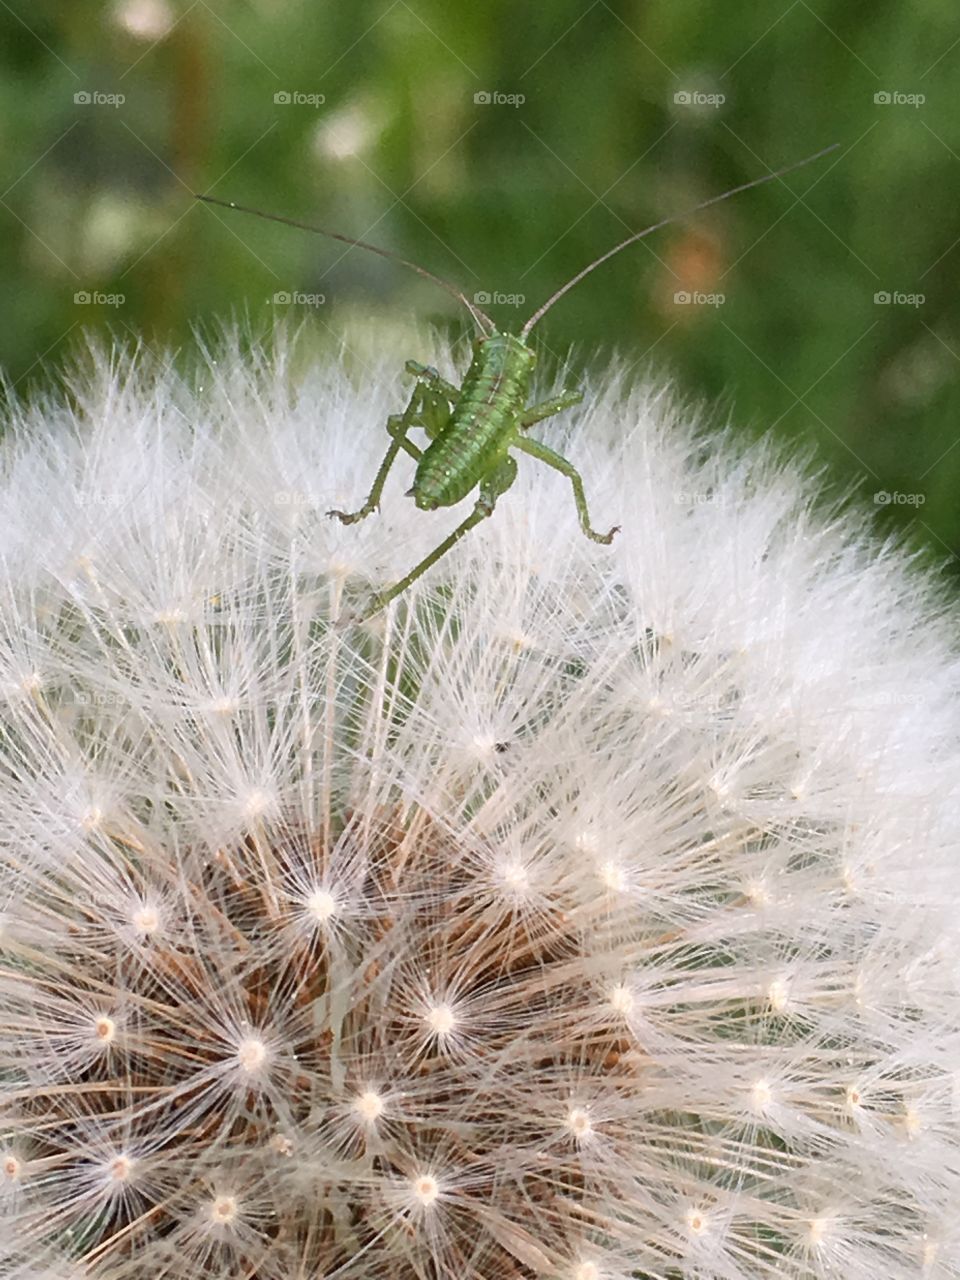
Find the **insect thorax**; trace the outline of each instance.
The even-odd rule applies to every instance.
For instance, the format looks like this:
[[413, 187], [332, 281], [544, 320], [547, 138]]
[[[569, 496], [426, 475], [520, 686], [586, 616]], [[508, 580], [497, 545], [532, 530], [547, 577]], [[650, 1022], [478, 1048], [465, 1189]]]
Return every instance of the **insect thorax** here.
[[412, 491], [418, 507], [427, 509], [451, 505], [461, 500], [493, 469], [506, 453], [527, 401], [536, 354], [517, 335], [495, 332], [475, 340], [471, 364], [464, 378], [459, 397], [446, 426], [425, 451], [418, 464]]

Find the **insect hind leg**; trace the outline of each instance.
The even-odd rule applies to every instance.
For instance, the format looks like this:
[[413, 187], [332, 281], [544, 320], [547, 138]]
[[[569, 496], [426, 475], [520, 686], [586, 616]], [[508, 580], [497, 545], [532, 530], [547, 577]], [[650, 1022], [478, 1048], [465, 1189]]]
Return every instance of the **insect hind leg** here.
[[517, 474], [517, 463], [509, 454], [505, 454], [479, 484], [479, 496], [474, 505], [473, 511], [431, 552], [425, 557], [404, 577], [387, 589], [377, 594], [361, 620], [372, 616], [408, 587], [459, 542], [461, 538], [480, 522], [492, 514], [497, 500], [515, 481]]
[[481, 495], [477, 500], [470, 515], [459, 525], [431, 552], [420, 561], [408, 574], [388, 588], [376, 594], [370, 605], [358, 620], [362, 621], [377, 613], [421, 576], [477, 524], [491, 515], [496, 501], [481, 490]]
[[582, 478], [574, 466], [564, 457], [541, 442], [522, 437], [513, 442], [515, 448], [534, 457], [552, 467], [571, 480], [581, 529], [588, 538], [602, 544], [610, 544], [621, 526], [615, 526], [603, 535], [591, 527]]
[[481, 498], [489, 502], [491, 510], [497, 499], [511, 487], [517, 476], [517, 462], [507, 453], [495, 468], [480, 482], [479, 489]]

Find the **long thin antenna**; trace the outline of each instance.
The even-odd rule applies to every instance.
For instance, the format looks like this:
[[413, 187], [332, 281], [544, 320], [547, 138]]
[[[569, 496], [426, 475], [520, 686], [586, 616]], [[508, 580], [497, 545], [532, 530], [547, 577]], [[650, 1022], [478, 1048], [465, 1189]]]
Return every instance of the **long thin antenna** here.
[[465, 306], [480, 330], [487, 326], [492, 333], [497, 330], [492, 319], [488, 316], [453, 285], [421, 266], [391, 251], [370, 243], [284, 216], [263, 211], [203, 194], [196, 194], [195, 198], [209, 204], [254, 215], [261, 218], [318, 234], [354, 247], [358, 247], [405, 266], [427, 279], [439, 285]]
[[840, 143], [835, 143], [812, 155], [772, 173], [745, 183], [705, 200], [681, 213], [672, 215], [623, 240], [582, 269], [553, 294], [528, 320], [521, 331], [520, 336], [522, 341], [554, 304], [591, 272], [625, 248], [655, 231], [669, 224], [683, 219], [710, 206], [751, 188], [759, 186], [782, 177], [823, 157], [839, 147]]

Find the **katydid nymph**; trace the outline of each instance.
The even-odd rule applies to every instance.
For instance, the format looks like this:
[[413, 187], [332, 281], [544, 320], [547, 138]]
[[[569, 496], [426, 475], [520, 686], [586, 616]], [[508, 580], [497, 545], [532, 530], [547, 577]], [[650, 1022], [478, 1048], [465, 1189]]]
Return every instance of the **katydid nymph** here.
[[[376, 594], [360, 621], [375, 614], [425, 573], [470, 530], [493, 513], [497, 500], [511, 487], [518, 473], [512, 449], [549, 465], [570, 480], [581, 531], [594, 542], [609, 545], [620, 526], [601, 533], [592, 526], [581, 474], [565, 456], [525, 434], [531, 426], [581, 402], [582, 392], [570, 390], [533, 405], [526, 404], [537, 355], [527, 341], [532, 330], [558, 300], [614, 255], [660, 228], [746, 190], [777, 180], [835, 150], [837, 143], [813, 155], [703, 201], [684, 212], [665, 218], [622, 240], [579, 271], [541, 305], [516, 334], [500, 331], [489, 317], [459, 289], [419, 265], [377, 245], [282, 216], [264, 212], [207, 195], [197, 195], [198, 200], [313, 232], [395, 261], [444, 288], [468, 310], [477, 328], [471, 361], [460, 388], [443, 378], [435, 368], [410, 360], [404, 367], [417, 380], [405, 409], [387, 419], [389, 443], [365, 503], [353, 513], [336, 510], [326, 513], [349, 525], [377, 511], [385, 482], [402, 449], [416, 462], [413, 485], [407, 493], [422, 511], [456, 505], [474, 489], [479, 492], [469, 515], [405, 576]], [[414, 426], [425, 431], [428, 443], [422, 450], [407, 435]]]

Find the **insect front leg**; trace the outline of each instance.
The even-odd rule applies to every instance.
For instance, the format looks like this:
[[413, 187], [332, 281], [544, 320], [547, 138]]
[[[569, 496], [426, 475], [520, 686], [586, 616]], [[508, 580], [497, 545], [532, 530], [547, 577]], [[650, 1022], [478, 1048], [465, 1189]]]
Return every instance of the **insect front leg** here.
[[610, 544], [621, 526], [614, 526], [605, 534], [599, 533], [591, 527], [582, 478], [574, 466], [564, 457], [540, 442], [526, 438], [518, 438], [513, 443], [513, 447], [536, 458], [557, 470], [571, 481], [578, 515], [581, 527], [585, 535], [593, 541], [604, 544]]
[[349, 513], [338, 510], [329, 510], [326, 515], [337, 517], [343, 524], [351, 524], [363, 519], [378, 509], [383, 489], [390, 470], [401, 447], [417, 461], [422, 453], [406, 436], [411, 426], [424, 424], [420, 421], [420, 413], [424, 406], [424, 388], [418, 383], [414, 388], [403, 414], [390, 416], [387, 421], [387, 428], [391, 441], [376, 476], [370, 492], [364, 504], [358, 511]]
[[536, 423], [561, 412], [565, 409], [581, 403], [583, 399], [583, 392], [574, 390], [570, 390], [527, 408], [519, 419], [519, 426], [525, 430]]
[[422, 381], [428, 384], [437, 392], [446, 398], [451, 404], [455, 404], [460, 394], [460, 389], [453, 384], [443, 379], [435, 368], [410, 359], [405, 365], [406, 370]]

